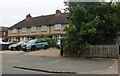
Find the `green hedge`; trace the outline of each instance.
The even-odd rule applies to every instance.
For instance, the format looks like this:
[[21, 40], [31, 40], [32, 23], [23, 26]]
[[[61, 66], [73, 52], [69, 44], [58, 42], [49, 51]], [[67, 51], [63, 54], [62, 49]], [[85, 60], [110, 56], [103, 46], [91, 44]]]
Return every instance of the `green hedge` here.
[[[76, 46], [72, 47], [73, 45], [70, 44], [70, 43], [67, 41], [67, 39], [64, 38], [61, 39], [61, 51], [63, 51], [64, 54], [64, 56], [82, 56], [89, 49], [90, 45], [88, 44], [81, 45], [82, 46], [78, 45], [79, 47], [81, 47], [81, 49], [78, 49], [77, 51], [75, 51], [72, 48], [78, 48]], [[72, 47], [72, 48], [71, 48]]]
[[40, 35], [42, 36], [38, 36], [37, 39], [44, 40], [48, 41], [49, 47], [56, 47], [57, 40], [56, 40], [53, 38], [49, 38], [49, 36], [45, 35]]

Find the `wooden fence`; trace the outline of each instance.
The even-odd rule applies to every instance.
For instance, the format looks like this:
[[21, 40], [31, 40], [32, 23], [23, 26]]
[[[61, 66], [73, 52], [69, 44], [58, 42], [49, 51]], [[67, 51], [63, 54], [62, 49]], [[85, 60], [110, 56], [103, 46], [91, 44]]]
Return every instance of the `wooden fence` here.
[[91, 45], [88, 51], [85, 51], [84, 55], [83, 53], [83, 56], [88, 57], [92, 57], [105, 58], [118, 58], [119, 56], [119, 45]]

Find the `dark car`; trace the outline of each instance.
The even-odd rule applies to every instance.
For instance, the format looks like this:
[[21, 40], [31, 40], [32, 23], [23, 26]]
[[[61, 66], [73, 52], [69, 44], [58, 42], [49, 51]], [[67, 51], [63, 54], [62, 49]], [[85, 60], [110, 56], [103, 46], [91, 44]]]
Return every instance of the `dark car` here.
[[35, 39], [30, 41], [29, 42], [21, 45], [22, 50], [24, 51], [28, 51], [29, 50], [34, 51], [42, 48], [43, 49], [47, 49], [48, 47], [48, 42], [44, 40], [39, 40]]
[[9, 44], [5, 39], [1, 38], [0, 39], [0, 51], [3, 50], [8, 50]]
[[19, 50], [17, 51], [21, 50], [21, 46], [23, 43], [27, 43], [27, 41], [22, 41], [16, 44], [9, 45], [9, 49], [12, 51], [15, 50]]

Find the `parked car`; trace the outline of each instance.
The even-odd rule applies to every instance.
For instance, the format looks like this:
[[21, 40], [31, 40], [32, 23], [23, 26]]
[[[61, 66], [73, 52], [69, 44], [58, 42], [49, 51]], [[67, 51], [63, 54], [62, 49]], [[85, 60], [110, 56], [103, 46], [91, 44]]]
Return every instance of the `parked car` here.
[[0, 44], [9, 44], [5, 39], [1, 38], [0, 39]]
[[44, 40], [40, 40], [34, 39], [35, 40], [30, 40], [29, 42], [21, 45], [22, 50], [25, 51], [29, 50], [33, 51], [41, 49], [41, 48], [46, 49], [49, 47], [48, 44], [48, 42]]
[[0, 50], [8, 50], [9, 43], [4, 39], [2, 38], [0, 38]]
[[27, 43], [27, 41], [23, 41], [19, 42], [16, 44], [9, 45], [9, 48], [11, 51], [15, 50], [19, 50], [17, 51], [21, 50], [21, 46], [23, 43]]

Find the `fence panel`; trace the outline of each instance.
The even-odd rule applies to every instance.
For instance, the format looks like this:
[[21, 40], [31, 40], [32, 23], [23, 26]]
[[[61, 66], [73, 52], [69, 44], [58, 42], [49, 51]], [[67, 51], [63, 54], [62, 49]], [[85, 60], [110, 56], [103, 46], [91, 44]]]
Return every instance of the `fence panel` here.
[[93, 57], [106, 58], [118, 58], [119, 56], [119, 45], [91, 45], [89, 50], [84, 53], [84, 56], [87, 57]]

